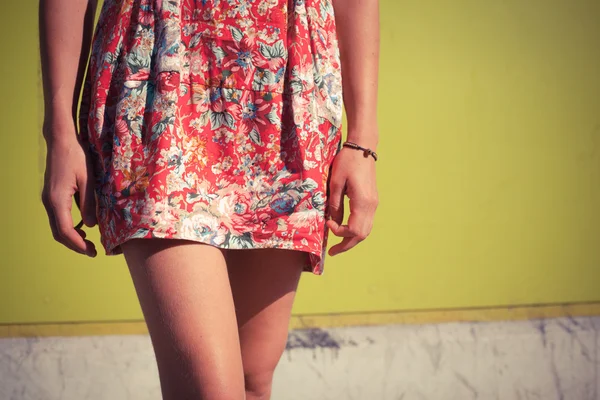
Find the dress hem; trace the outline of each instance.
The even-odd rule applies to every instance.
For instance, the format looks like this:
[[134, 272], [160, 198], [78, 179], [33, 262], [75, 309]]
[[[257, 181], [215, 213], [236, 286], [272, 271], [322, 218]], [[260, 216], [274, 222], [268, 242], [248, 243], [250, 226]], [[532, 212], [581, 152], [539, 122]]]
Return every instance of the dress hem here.
[[121, 244], [133, 239], [168, 239], [183, 240], [210, 245], [222, 250], [238, 250], [265, 249], [270, 248], [291, 250], [304, 252], [307, 256], [307, 260], [302, 268], [302, 272], [308, 272], [320, 276], [324, 274], [324, 269], [319, 267], [322, 263], [322, 251], [318, 252], [310, 249], [306, 246], [286, 247], [284, 242], [284, 246], [255, 244], [253, 247], [231, 247], [225, 244], [217, 244], [201, 237], [195, 236], [191, 236], [180, 234], [166, 234], [163, 236], [155, 236], [154, 233], [161, 234], [156, 231], [151, 229], [143, 236], [137, 236], [134, 234], [140, 230], [136, 229], [135, 231], [122, 237], [117, 244], [111, 245], [103, 244], [106, 256], [113, 256], [123, 254]]

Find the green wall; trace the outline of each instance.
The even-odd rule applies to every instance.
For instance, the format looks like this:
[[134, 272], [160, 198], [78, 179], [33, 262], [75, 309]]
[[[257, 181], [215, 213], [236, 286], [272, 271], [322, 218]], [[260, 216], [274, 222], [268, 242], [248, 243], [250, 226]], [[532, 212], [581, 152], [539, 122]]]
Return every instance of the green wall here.
[[[600, 1], [591, 0], [455, 0], [381, 0], [382, 49], [379, 103], [380, 141], [378, 172], [381, 201], [372, 235], [351, 252], [327, 259], [325, 276], [303, 276], [294, 314], [437, 309], [600, 301], [600, 38]], [[4, 186], [0, 200], [3, 225], [0, 249], [0, 323], [130, 320], [142, 317], [123, 256], [107, 257], [102, 253], [94, 260], [71, 252], [53, 241], [40, 199], [46, 149], [40, 133], [42, 106], [37, 37], [37, 1], [4, 2], [3, 22], [0, 26], [0, 106], [2, 155], [0, 169]], [[97, 231], [89, 235], [99, 245]]]

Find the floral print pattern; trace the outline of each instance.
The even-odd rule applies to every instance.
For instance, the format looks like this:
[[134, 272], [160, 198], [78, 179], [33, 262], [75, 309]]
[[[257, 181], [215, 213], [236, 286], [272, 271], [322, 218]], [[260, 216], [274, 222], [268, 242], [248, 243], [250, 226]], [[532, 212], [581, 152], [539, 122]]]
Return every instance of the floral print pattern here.
[[96, 185], [98, 223], [107, 256], [123, 253], [120, 244], [131, 238], [176, 238], [192, 240], [227, 249], [282, 248], [307, 252], [306, 271], [322, 275], [327, 241], [327, 186], [332, 160], [341, 147], [342, 91], [340, 60], [331, 0], [105, 0], [94, 36], [80, 111], [80, 133], [92, 156]]

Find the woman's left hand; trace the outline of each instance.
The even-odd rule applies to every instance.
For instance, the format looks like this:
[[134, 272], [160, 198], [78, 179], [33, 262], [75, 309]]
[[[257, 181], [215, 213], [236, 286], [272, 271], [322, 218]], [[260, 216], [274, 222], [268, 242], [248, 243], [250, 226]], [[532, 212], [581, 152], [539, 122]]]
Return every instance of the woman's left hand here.
[[[372, 230], [375, 212], [379, 202], [376, 181], [375, 159], [371, 156], [365, 157], [363, 151], [343, 146], [335, 157], [333, 162], [329, 186], [329, 211], [331, 219], [327, 220], [326, 224], [336, 236], [343, 237], [342, 241], [330, 248], [328, 254], [332, 256], [348, 250], [367, 238]], [[344, 195], [348, 196], [349, 200], [350, 212], [347, 225], [342, 225], [344, 214]], [[357, 140], [356, 143], [360, 145], [375, 150], [373, 147], [369, 147]]]

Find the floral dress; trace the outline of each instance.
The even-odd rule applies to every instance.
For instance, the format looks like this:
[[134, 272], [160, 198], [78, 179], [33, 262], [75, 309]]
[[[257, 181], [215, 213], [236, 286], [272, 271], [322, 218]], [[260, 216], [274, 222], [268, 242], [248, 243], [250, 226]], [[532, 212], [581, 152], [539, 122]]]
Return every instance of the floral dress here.
[[305, 271], [322, 275], [328, 234], [328, 180], [333, 159], [341, 147], [342, 107], [342, 88], [339, 52], [332, 0], [104, 0], [95, 32], [80, 110], [80, 134], [91, 154], [95, 177], [98, 225], [106, 255], [122, 254], [120, 244], [132, 238], [172, 238], [192, 240], [225, 249], [285, 248], [307, 252]]

